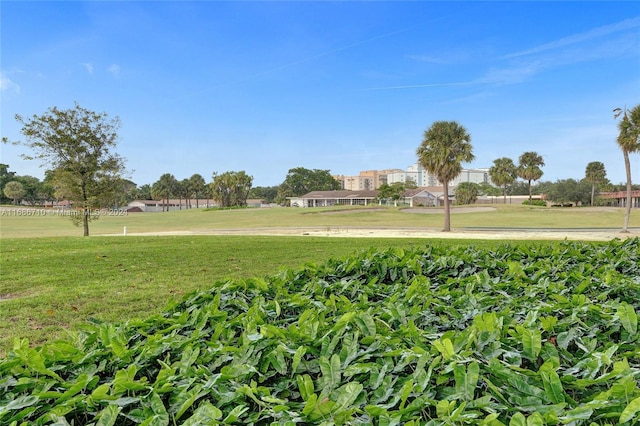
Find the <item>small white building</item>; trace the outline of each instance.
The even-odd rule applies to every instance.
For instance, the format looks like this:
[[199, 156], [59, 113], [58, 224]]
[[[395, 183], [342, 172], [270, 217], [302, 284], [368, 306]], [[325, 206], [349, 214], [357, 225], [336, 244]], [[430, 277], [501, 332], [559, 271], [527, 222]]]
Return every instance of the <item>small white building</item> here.
[[192, 199], [188, 200], [184, 199], [172, 199], [166, 200], [134, 200], [127, 205], [127, 212], [157, 212], [181, 210], [189, 208], [204, 208], [215, 207], [217, 204], [211, 199], [197, 199], [199, 200]]

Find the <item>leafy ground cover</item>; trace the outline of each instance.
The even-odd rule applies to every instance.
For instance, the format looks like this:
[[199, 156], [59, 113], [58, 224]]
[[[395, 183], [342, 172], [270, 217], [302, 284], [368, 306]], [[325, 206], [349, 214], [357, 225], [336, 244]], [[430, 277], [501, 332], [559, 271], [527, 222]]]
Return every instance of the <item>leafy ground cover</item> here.
[[503, 245], [490, 249], [433, 245], [369, 251], [267, 276], [218, 281], [210, 290], [194, 292], [157, 315], [120, 324], [95, 321], [74, 337], [33, 349], [18, 339], [8, 357], [0, 362], [0, 423], [4, 424], [189, 425], [203, 424], [474, 425], [631, 425], [640, 423], [640, 343], [637, 314], [640, 307], [640, 239], [602, 243], [575, 243]]

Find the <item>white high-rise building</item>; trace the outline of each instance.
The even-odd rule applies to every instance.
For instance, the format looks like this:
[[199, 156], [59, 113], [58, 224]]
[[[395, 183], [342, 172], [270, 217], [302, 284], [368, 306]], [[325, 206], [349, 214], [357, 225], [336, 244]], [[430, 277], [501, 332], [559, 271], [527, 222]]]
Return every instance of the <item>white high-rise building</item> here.
[[[342, 183], [342, 189], [353, 190], [366, 190], [377, 189], [382, 183], [392, 184], [397, 182], [404, 183], [411, 181], [418, 187], [435, 187], [442, 186], [442, 183], [433, 175], [427, 172], [421, 164], [417, 163], [408, 166], [406, 170], [397, 169], [375, 170], [363, 171], [357, 176], [347, 176], [339, 175], [333, 177]], [[478, 168], [474, 169], [463, 169], [459, 176], [448, 184], [452, 188], [463, 182], [470, 182], [480, 184], [486, 182], [491, 184], [488, 171], [488, 168]]]

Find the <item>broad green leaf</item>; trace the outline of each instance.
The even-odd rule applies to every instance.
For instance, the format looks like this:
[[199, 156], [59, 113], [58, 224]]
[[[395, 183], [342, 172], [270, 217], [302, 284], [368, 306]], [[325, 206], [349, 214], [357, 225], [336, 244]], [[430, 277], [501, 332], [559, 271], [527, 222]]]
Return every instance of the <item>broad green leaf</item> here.
[[93, 400], [97, 402], [105, 400], [109, 400], [116, 399], [115, 397], [109, 396], [109, 392], [111, 388], [111, 384], [106, 383], [99, 386], [94, 389], [90, 396]]
[[219, 420], [223, 414], [221, 410], [214, 406], [208, 401], [203, 401], [200, 405], [195, 411], [192, 416], [186, 419], [182, 426], [216, 425], [220, 424]]
[[358, 397], [363, 388], [362, 384], [355, 382], [351, 382], [344, 385], [335, 391], [337, 396], [335, 409], [340, 410], [344, 410], [348, 408]]
[[558, 375], [555, 371], [552, 370], [548, 371], [541, 371], [540, 375], [543, 381], [545, 392], [550, 401], [555, 404], [561, 403], [565, 402], [565, 398], [562, 384], [560, 379]]
[[283, 349], [280, 345], [269, 354], [268, 358], [272, 366], [279, 374], [283, 375], [287, 375], [287, 364], [284, 355]]
[[372, 316], [368, 312], [364, 312], [355, 317], [355, 321], [358, 326], [361, 330], [365, 336], [375, 337], [377, 331], [375, 322]]
[[113, 390], [116, 395], [120, 395], [128, 391], [134, 391], [147, 389], [147, 385], [144, 383], [135, 379], [135, 376], [137, 372], [137, 367], [135, 364], [131, 364], [130, 366], [125, 369], [117, 371], [114, 378], [113, 383]]
[[476, 362], [471, 362], [468, 367], [460, 364], [454, 366], [454, 373], [456, 393], [465, 401], [471, 401], [474, 399], [476, 386], [479, 379], [479, 364]]
[[36, 372], [52, 377], [58, 380], [62, 381], [59, 375], [46, 367], [45, 360], [42, 355], [35, 350], [24, 345], [23, 342], [28, 344], [28, 340], [25, 339], [18, 344], [18, 339], [15, 340], [13, 354], [17, 356], [26, 366], [32, 369]]
[[171, 408], [171, 412], [174, 413], [174, 418], [178, 419], [200, 398], [206, 394], [206, 392], [202, 391], [202, 385], [199, 384], [188, 390], [181, 390], [176, 396], [176, 400], [172, 404]]
[[143, 426], [167, 426], [169, 423], [169, 416], [165, 407], [161, 399], [156, 392], [151, 392], [148, 399], [153, 416], [150, 417], [140, 424]]
[[102, 410], [97, 414], [98, 421], [95, 426], [112, 426], [116, 423], [118, 415], [122, 408], [116, 405], [110, 404]]
[[322, 373], [323, 392], [332, 390], [336, 388], [340, 384], [341, 378], [341, 368], [339, 355], [333, 354], [330, 360], [325, 357], [321, 357], [319, 361], [320, 368]]
[[103, 324], [99, 329], [99, 334], [103, 344], [110, 349], [117, 358], [126, 361], [130, 360], [130, 354], [126, 345], [126, 340], [123, 335], [122, 331], [111, 324]]
[[535, 359], [539, 354], [541, 350], [542, 346], [542, 341], [541, 334], [540, 330], [519, 326], [518, 329], [522, 333], [521, 337], [524, 351], [525, 355], [531, 359]]
[[533, 412], [527, 419], [527, 426], [545, 426], [545, 422], [543, 418], [538, 412]]
[[518, 412], [511, 417], [509, 424], [509, 426], [527, 426], [527, 423], [526, 418], [522, 413]]
[[451, 359], [455, 355], [455, 351], [451, 339], [445, 338], [441, 340], [436, 340], [432, 343], [441, 354], [444, 360], [447, 361]]
[[624, 328], [631, 336], [635, 336], [637, 332], [638, 326], [638, 318], [633, 306], [632, 306], [625, 302], [622, 302], [618, 307], [617, 314]]
[[223, 423], [228, 424], [230, 424], [238, 422], [241, 417], [245, 413], [249, 410], [249, 407], [244, 405], [239, 405], [235, 407], [231, 410], [231, 411], [223, 421]]
[[413, 381], [409, 379], [405, 383], [402, 388], [400, 392], [400, 401], [401, 403], [399, 408], [402, 410], [404, 409], [406, 401], [410, 395], [413, 390]]
[[456, 401], [439, 400], [436, 406], [436, 412], [439, 419], [444, 420], [449, 420], [454, 409], [455, 411]]
[[194, 362], [197, 360], [200, 353], [200, 349], [197, 346], [195, 347], [188, 346], [183, 350], [179, 366], [179, 371], [181, 374], [185, 374]]
[[593, 413], [593, 408], [586, 406], [580, 406], [568, 411], [558, 418], [565, 424], [582, 420], [586, 420], [590, 419]]
[[294, 354], [292, 364], [291, 371], [291, 375], [292, 377], [296, 373], [299, 366], [301, 362], [302, 358], [305, 354], [307, 350], [308, 349], [304, 346], [299, 346], [301, 347], [298, 347]]
[[303, 375], [298, 375], [296, 378], [299, 390], [302, 398], [306, 402], [314, 393], [314, 387], [313, 382], [311, 378], [307, 373]]
[[58, 405], [65, 401], [74, 396], [84, 389], [87, 385], [91, 379], [87, 374], [80, 374], [76, 379], [75, 383], [72, 384], [67, 391], [66, 391], [60, 396], [56, 402]]
[[335, 405], [335, 403], [324, 397], [320, 398], [314, 393], [307, 401], [302, 411], [302, 414], [308, 417], [310, 420], [315, 421], [325, 417], [330, 414]]
[[619, 423], [623, 423], [628, 422], [634, 420], [640, 420], [637, 414], [640, 412], [640, 397], [633, 400], [626, 406], [621, 414], [619, 419]]
[[312, 394], [308, 395], [307, 399], [302, 411], [302, 414], [306, 416], [310, 416], [313, 412], [316, 406], [318, 399], [318, 395], [314, 393], [315, 394]]
[[342, 315], [335, 324], [332, 330], [335, 331], [341, 330], [345, 327], [353, 320], [356, 315], [356, 312], [351, 311], [353, 312], [348, 312]]
[[502, 422], [498, 420], [499, 414], [497, 413], [491, 413], [485, 417], [479, 425], [480, 426], [506, 426]]
[[0, 407], [0, 417], [5, 413], [10, 411], [17, 410], [27, 407], [29, 407], [35, 404], [40, 400], [37, 396], [23, 395], [12, 400], [7, 403], [9, 404]]
[[387, 410], [384, 408], [378, 406], [372, 405], [368, 405], [364, 407], [364, 409], [370, 416], [374, 417], [378, 417], [387, 414]]

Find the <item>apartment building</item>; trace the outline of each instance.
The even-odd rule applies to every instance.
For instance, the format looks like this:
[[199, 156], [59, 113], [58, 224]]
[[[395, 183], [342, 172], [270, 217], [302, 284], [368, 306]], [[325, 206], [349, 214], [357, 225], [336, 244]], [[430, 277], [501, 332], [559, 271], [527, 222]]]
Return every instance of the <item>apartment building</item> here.
[[[373, 190], [378, 188], [385, 183], [390, 184], [398, 182], [403, 183], [412, 182], [418, 187], [435, 187], [442, 186], [442, 183], [433, 175], [427, 172], [420, 163], [418, 163], [408, 166], [406, 170], [398, 169], [375, 170], [363, 171], [357, 176], [352, 176], [338, 175], [333, 177], [342, 183], [342, 189], [349, 190]], [[450, 187], [453, 188], [463, 182], [470, 182], [480, 184], [485, 182], [491, 184], [488, 168], [476, 168], [474, 169], [463, 169], [461, 173], [457, 178], [450, 182]]]
[[375, 190], [385, 183], [389, 183], [387, 180], [387, 176], [391, 173], [403, 171], [400, 169], [389, 169], [385, 170], [374, 170], [362, 171], [357, 175], [353, 176], [339, 175], [332, 176], [341, 183], [342, 189], [354, 191], [363, 191]]

